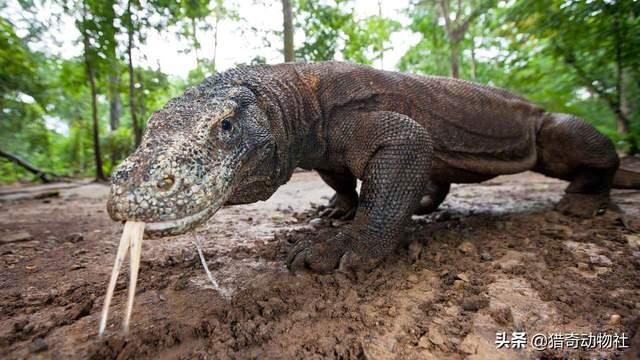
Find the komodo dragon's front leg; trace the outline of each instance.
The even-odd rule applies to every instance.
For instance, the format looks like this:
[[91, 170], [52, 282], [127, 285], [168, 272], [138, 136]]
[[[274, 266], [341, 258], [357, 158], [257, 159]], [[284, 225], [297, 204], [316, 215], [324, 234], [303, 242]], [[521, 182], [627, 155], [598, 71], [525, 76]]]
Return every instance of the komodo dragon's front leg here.
[[337, 235], [328, 241], [314, 244], [307, 241], [298, 242], [290, 252], [287, 261], [289, 268], [293, 271], [306, 267], [319, 272], [329, 272], [338, 267], [350, 270], [358, 270], [373, 267], [393, 251], [399, 243], [403, 228], [421, 199], [430, 174], [432, 149], [432, 142], [427, 130], [409, 117], [393, 112], [345, 112], [337, 115], [343, 121], [334, 121], [335, 125], [330, 129], [328, 143], [331, 154], [340, 154], [338, 162], [349, 169], [354, 175], [363, 181], [359, 203], [354, 220]]

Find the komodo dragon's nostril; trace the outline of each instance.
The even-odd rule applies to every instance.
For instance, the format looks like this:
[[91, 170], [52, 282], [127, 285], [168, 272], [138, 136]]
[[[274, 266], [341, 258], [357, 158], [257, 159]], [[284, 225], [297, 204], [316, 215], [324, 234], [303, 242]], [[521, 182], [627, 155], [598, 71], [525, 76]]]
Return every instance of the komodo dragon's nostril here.
[[157, 182], [157, 186], [159, 190], [164, 191], [168, 191], [174, 186], [175, 182], [174, 178], [172, 175], [168, 175], [164, 177], [164, 178]]

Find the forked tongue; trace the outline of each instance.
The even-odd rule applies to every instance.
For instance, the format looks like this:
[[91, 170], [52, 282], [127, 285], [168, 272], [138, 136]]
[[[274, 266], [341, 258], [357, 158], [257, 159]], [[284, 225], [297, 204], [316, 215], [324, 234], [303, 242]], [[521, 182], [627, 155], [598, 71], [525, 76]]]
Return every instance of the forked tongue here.
[[125, 224], [112, 271], [100, 319], [99, 332], [100, 337], [104, 333], [107, 323], [109, 307], [112, 299], [117, 279], [121, 267], [128, 251], [130, 252], [130, 278], [128, 290], [128, 296], [125, 317], [123, 324], [123, 329], [126, 334], [128, 331], [130, 318], [132, 311], [136, 285], [141, 255], [141, 246], [145, 224], [144, 222], [127, 221]]

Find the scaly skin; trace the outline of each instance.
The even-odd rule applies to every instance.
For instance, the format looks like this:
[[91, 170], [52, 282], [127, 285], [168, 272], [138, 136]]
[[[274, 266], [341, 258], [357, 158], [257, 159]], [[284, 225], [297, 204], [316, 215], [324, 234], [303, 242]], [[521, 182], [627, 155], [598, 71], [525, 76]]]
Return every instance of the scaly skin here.
[[[140, 147], [118, 169], [112, 177], [112, 192], [107, 206], [113, 220], [134, 220], [147, 222], [146, 236], [174, 235], [188, 231], [207, 220], [224, 204], [243, 204], [268, 199], [278, 187], [287, 182], [296, 167], [316, 170], [337, 193], [324, 214], [353, 220], [341, 233], [321, 244], [297, 243], [286, 260], [291, 269], [307, 268], [326, 273], [338, 267], [355, 270], [373, 267], [395, 249], [402, 231], [411, 214], [433, 212], [447, 195], [451, 183], [483, 181], [498, 175], [533, 170], [572, 182], [559, 206], [563, 212], [589, 217], [606, 207], [619, 160], [610, 141], [585, 122], [570, 115], [548, 113], [523, 99], [505, 91], [464, 81], [438, 77], [426, 77], [374, 70], [366, 66], [335, 62], [313, 64], [289, 64], [240, 67], [215, 76], [170, 102], [151, 117]], [[638, 179], [628, 177], [616, 182], [637, 188]], [[359, 198], [355, 188], [357, 178], [363, 182]]]

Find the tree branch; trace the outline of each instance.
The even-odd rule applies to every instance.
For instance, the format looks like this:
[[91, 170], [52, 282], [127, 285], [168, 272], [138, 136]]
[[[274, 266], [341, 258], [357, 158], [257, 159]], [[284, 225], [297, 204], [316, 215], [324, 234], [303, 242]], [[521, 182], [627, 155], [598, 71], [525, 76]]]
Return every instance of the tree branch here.
[[22, 167], [39, 178], [40, 178], [42, 182], [47, 183], [60, 180], [62, 176], [49, 172], [45, 171], [36, 167], [20, 157], [14, 154], [4, 151], [0, 149], [0, 156], [9, 160]]

